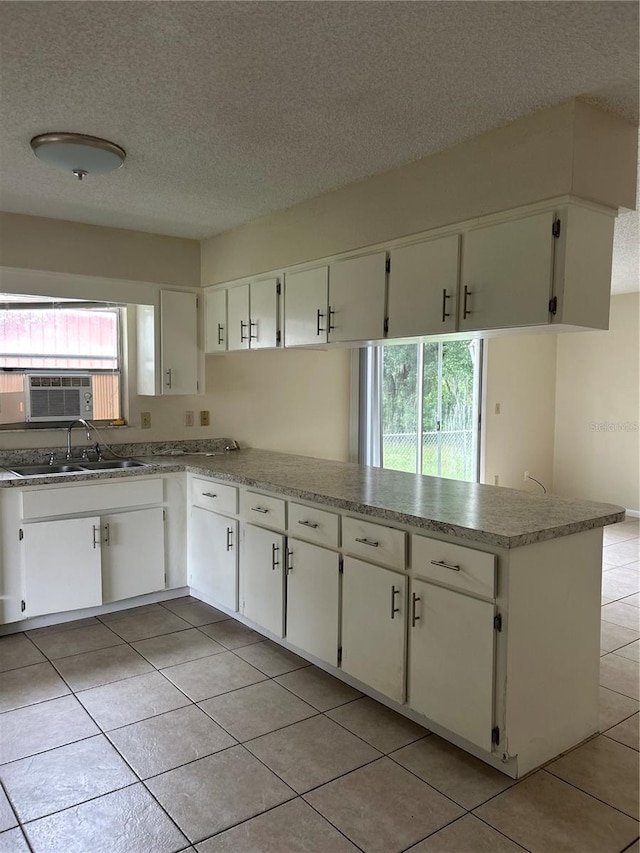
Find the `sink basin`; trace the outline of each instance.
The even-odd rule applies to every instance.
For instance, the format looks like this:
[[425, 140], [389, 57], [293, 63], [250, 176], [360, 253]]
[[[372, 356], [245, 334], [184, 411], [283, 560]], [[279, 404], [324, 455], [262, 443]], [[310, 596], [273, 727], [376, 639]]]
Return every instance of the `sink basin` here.
[[76, 463], [56, 464], [51, 465], [47, 464], [19, 466], [7, 469], [13, 474], [23, 477], [49, 475], [57, 475], [71, 473], [77, 473], [147, 467], [145, 463], [130, 459], [117, 459], [115, 460], [103, 460], [94, 462], [84, 461]]
[[131, 468], [146, 467], [146, 463], [130, 459], [119, 459], [115, 460], [104, 460], [93, 462], [82, 462], [82, 469], [87, 471], [106, 470]]
[[82, 472], [84, 469], [80, 464], [67, 464], [53, 465], [44, 464], [40, 465], [36, 465], [18, 466], [8, 469], [13, 473], [19, 476], [27, 477], [30, 476], [51, 475]]

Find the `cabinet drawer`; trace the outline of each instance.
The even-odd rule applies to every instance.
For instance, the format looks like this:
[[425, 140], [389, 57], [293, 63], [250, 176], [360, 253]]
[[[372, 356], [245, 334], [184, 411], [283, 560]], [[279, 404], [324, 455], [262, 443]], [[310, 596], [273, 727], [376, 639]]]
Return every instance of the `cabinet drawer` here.
[[333, 513], [307, 506], [290, 502], [288, 521], [290, 534], [320, 544], [335, 548], [338, 548], [338, 516]]
[[201, 479], [194, 477], [191, 482], [191, 503], [204, 508], [234, 515], [237, 513], [237, 488], [233, 486], [223, 484], [209, 480]]
[[495, 598], [496, 588], [496, 571], [497, 557], [491, 554], [417, 535], [411, 535], [411, 567], [414, 574], [427, 579], [435, 580], [452, 587], [488, 598]]
[[254, 492], [246, 491], [241, 493], [241, 508], [243, 517], [255, 524], [281, 529], [285, 529], [285, 508], [286, 504], [285, 500]]
[[389, 527], [352, 518], [343, 518], [343, 550], [351, 554], [398, 569], [406, 569], [406, 536], [404, 532]]
[[71, 486], [63, 485], [55, 487], [25, 489], [22, 498], [22, 518], [27, 520], [72, 514], [99, 513], [110, 510], [163, 503], [163, 483], [161, 478], [140, 480], [131, 478], [124, 478], [116, 482], [97, 484], [87, 484]]

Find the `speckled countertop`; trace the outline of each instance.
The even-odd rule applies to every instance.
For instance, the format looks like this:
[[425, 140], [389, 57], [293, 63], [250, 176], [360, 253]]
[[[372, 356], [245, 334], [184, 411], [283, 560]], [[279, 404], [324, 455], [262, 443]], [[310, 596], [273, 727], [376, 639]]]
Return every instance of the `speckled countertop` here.
[[624, 508], [618, 506], [431, 477], [421, 477], [406, 473], [302, 456], [250, 449], [214, 456], [138, 457], [149, 464], [148, 468], [71, 475], [24, 478], [0, 473], [0, 486], [18, 486], [127, 477], [186, 470], [190, 472], [329, 506], [391, 523], [400, 523], [502, 548], [513, 548], [619, 522], [624, 519]]

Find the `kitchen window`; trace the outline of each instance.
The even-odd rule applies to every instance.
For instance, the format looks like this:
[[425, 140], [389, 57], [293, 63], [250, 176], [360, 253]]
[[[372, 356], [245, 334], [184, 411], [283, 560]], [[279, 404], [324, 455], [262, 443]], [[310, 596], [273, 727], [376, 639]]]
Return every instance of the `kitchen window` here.
[[4, 294], [0, 296], [0, 427], [45, 427], [58, 424], [51, 422], [27, 423], [29, 375], [34, 373], [45, 378], [37, 384], [78, 384], [78, 376], [87, 375], [93, 403], [92, 421], [105, 422], [118, 421], [122, 416], [122, 338], [123, 308], [108, 303], [56, 299], [39, 296]]
[[480, 387], [481, 380], [482, 341], [477, 338], [447, 341], [394, 344], [368, 348], [360, 350], [360, 400], [359, 461], [364, 464], [421, 474], [474, 482], [479, 480]]

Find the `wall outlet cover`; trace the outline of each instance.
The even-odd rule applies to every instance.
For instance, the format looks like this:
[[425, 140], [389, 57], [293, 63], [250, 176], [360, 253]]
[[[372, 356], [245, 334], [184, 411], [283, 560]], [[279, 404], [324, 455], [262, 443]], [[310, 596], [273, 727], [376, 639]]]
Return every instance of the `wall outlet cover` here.
[[185, 427], [194, 427], [194, 411], [185, 411], [184, 422]]
[[151, 426], [151, 414], [148, 412], [143, 412], [140, 414], [141, 428], [144, 429], [149, 429]]
[[210, 426], [210, 412], [206, 410], [202, 410], [204, 411], [200, 411], [200, 426]]

